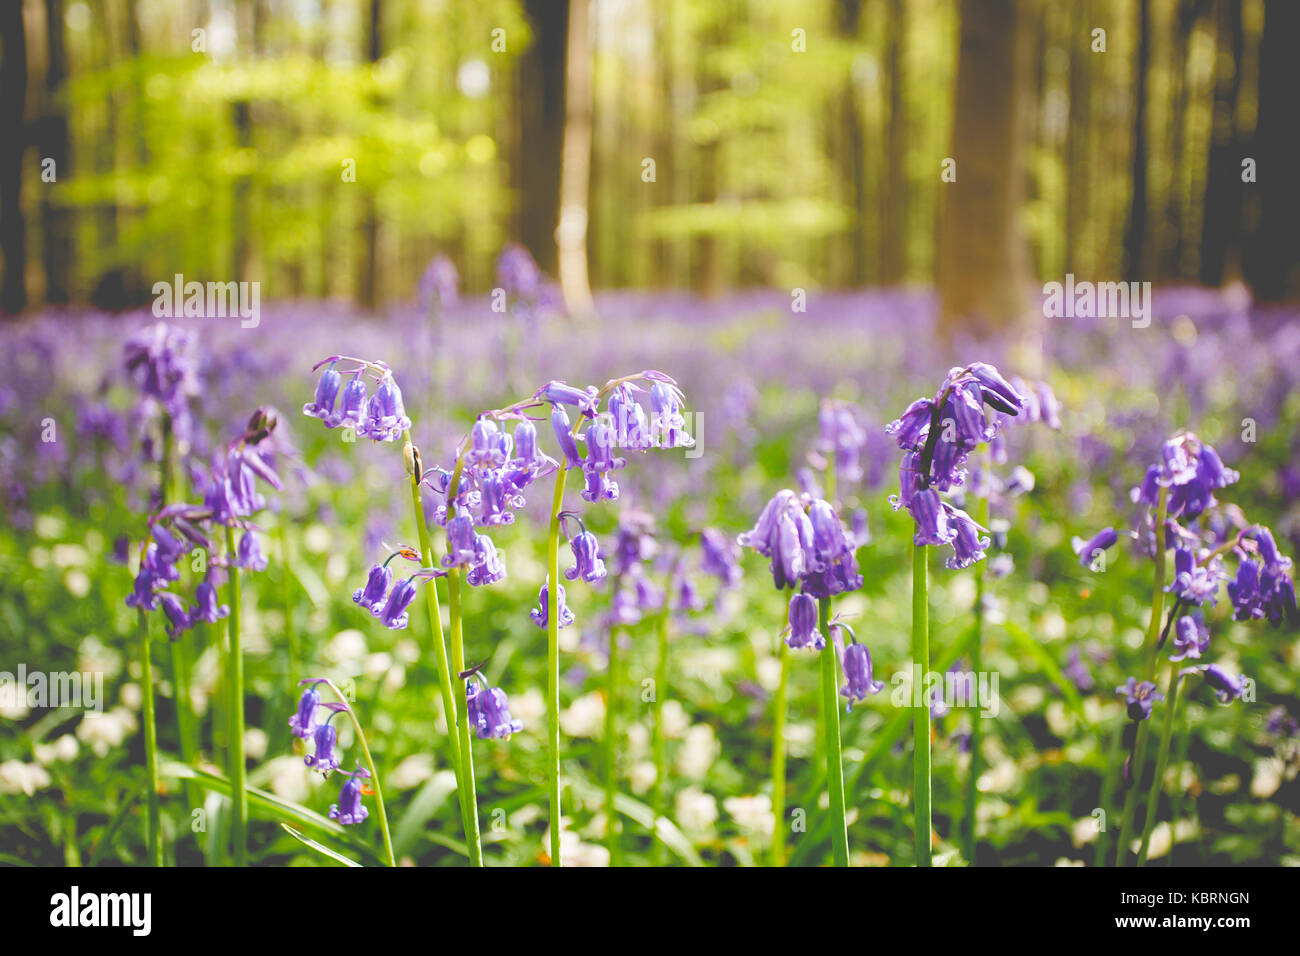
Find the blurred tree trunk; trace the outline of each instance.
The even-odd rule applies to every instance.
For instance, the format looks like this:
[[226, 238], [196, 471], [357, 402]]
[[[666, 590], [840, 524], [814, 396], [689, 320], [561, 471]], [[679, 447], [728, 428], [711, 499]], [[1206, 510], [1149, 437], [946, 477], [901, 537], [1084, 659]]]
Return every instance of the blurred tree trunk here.
[[1151, 37], [1150, 0], [1139, 0], [1137, 8], [1138, 49], [1134, 66], [1134, 107], [1132, 131], [1130, 206], [1124, 236], [1124, 271], [1127, 281], [1139, 281], [1145, 274], [1146, 259], [1144, 255], [1147, 239], [1147, 180], [1148, 146], [1146, 129]]
[[1188, 51], [1193, 30], [1201, 12], [1202, 0], [1181, 0], [1174, 14], [1177, 31], [1173, 43], [1170, 68], [1171, 103], [1168, 153], [1171, 176], [1165, 207], [1161, 261], [1157, 272], [1159, 279], [1182, 279], [1187, 226], [1186, 146], [1188, 95]]
[[[867, 238], [868, 216], [865, 164], [865, 137], [855, 81], [851, 69], [836, 94], [835, 113], [839, 118], [832, 126], [833, 151], [840, 181], [840, 198], [853, 209], [854, 220], [837, 280], [840, 285], [856, 287], [866, 284], [868, 271]], [[858, 44], [863, 0], [837, 0], [835, 11], [837, 33], [841, 39], [851, 44]], [[886, 245], [890, 237], [885, 236]]]
[[1227, 276], [1239, 268], [1239, 252], [1244, 185], [1241, 180], [1241, 144], [1238, 129], [1238, 108], [1244, 47], [1241, 3], [1219, 0], [1216, 4], [1216, 53], [1214, 69], [1214, 98], [1203, 207], [1199, 277], [1201, 282], [1213, 286], [1220, 286]]
[[[69, 160], [69, 133], [65, 87], [67, 76], [67, 57], [64, 39], [63, 0], [44, 0], [47, 48], [43, 112], [40, 140], [41, 158], [54, 160], [56, 183], [64, 181], [71, 175]], [[42, 256], [45, 279], [44, 301], [53, 304], [64, 304], [70, 300], [73, 256], [73, 213], [52, 200], [58, 185], [43, 183], [40, 207], [42, 227]]]
[[1089, 194], [1090, 176], [1091, 71], [1090, 57], [1095, 56], [1091, 49], [1091, 0], [1079, 0], [1069, 13], [1069, 33], [1068, 98], [1069, 120], [1066, 133], [1066, 168], [1067, 180], [1065, 244], [1064, 260], [1067, 272], [1085, 273], [1091, 270], [1090, 250], [1082, 240], [1087, 220], [1087, 198]]
[[570, 0], [525, 0], [524, 7], [533, 31], [533, 41], [519, 59], [519, 95], [517, 99], [520, 130], [520, 159], [515, 183], [518, 197], [516, 234], [519, 240], [529, 249], [544, 272], [555, 273], [558, 263], [556, 234], [559, 218], [566, 94], [566, 63], [569, 38]]
[[563, 143], [561, 177], [561, 206], [556, 238], [558, 249], [558, 267], [561, 289], [566, 309], [571, 316], [584, 317], [592, 313], [592, 300], [589, 282], [587, 252], [588, 195], [590, 178], [592, 126], [592, 58], [589, 17], [590, 0], [571, 0], [569, 14]]
[[950, 157], [956, 161], [956, 181], [941, 184], [945, 201], [940, 220], [936, 269], [940, 300], [940, 333], [949, 340], [959, 331], [976, 334], [1027, 326], [1034, 318], [1028, 310], [1028, 281], [1024, 240], [1018, 220], [1024, 188], [1025, 85], [1030, 19], [1023, 0], [962, 0], [956, 97]]
[[[724, 44], [725, 11], [714, 10], [712, 23], [702, 31], [695, 57], [696, 110], [709, 101], [710, 97], [725, 88], [711, 54]], [[713, 298], [719, 295], [723, 286], [718, 235], [710, 229], [697, 234], [693, 241], [691, 260], [691, 286], [704, 298]], [[720, 160], [720, 132], [716, 132], [697, 144], [694, 153], [692, 203], [702, 206], [715, 204], [718, 199], [718, 168]]]
[[[373, 310], [377, 303], [378, 234], [379, 226], [377, 218], [374, 175], [358, 171], [358, 180], [365, 178], [366, 185], [361, 186], [361, 252], [357, 282], [358, 305], [367, 310]], [[382, 52], [382, 0], [370, 0], [368, 30], [367, 62], [374, 64], [380, 60]]]
[[1296, 97], [1300, 87], [1300, 57], [1295, 46], [1300, 34], [1300, 4], [1290, 0], [1266, 0], [1258, 74], [1259, 110], [1252, 157], [1257, 161], [1257, 185], [1250, 187], [1258, 191], [1259, 217], [1244, 263], [1245, 276], [1257, 298], [1271, 302], [1300, 295], [1300, 182], [1293, 168], [1300, 153], [1300, 126], [1296, 120]]
[[0, 131], [4, 131], [0, 147], [0, 249], [4, 262], [4, 276], [0, 291], [0, 309], [9, 314], [19, 313], [27, 303], [25, 287], [26, 252], [26, 225], [21, 203], [23, 155], [27, 137], [24, 121], [27, 86], [27, 52], [21, 2], [0, 3], [0, 84]]
[[885, 186], [882, 191], [882, 222], [880, 248], [880, 280], [889, 286], [906, 280], [908, 227], [906, 111], [904, 103], [904, 84], [905, 65], [903, 54], [906, 42], [906, 25], [904, 0], [889, 0], [885, 68], [889, 86], [889, 111], [886, 130], [886, 154], [887, 170]]

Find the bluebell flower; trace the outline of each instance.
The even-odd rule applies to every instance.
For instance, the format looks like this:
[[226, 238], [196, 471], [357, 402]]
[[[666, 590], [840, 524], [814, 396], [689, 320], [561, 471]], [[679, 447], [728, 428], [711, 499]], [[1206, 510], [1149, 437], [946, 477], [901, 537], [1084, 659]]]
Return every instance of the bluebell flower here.
[[332, 364], [323, 371], [317, 386], [313, 402], [303, 405], [303, 414], [322, 420], [331, 427], [338, 422], [335, 409], [342, 379]]
[[361, 372], [357, 372], [355, 376], [344, 386], [341, 404], [337, 412], [336, 423], [351, 425], [359, 434], [363, 434], [362, 426], [364, 421], [368, 402], [368, 391]]
[[869, 651], [865, 644], [854, 642], [847, 645], [844, 650], [842, 663], [846, 681], [839, 693], [849, 699], [848, 707], [850, 711], [854, 702], [864, 701], [867, 696], [877, 694], [884, 686], [884, 682], [873, 680], [873, 666]]
[[467, 683], [466, 693], [469, 725], [475, 729], [476, 736], [480, 739], [509, 739], [512, 734], [520, 732], [523, 728], [522, 721], [511, 717], [506, 694], [498, 688], [491, 688], [475, 679]]
[[473, 564], [466, 573], [466, 580], [472, 586], [476, 587], [494, 584], [506, 577], [506, 567], [491, 538], [486, 535], [480, 534], [475, 536], [475, 556]]
[[258, 572], [266, 570], [268, 566], [268, 560], [262, 551], [256, 534], [249, 529], [244, 531], [238, 544], [235, 566]]
[[303, 693], [298, 704], [296, 713], [289, 718], [289, 724], [292, 735], [301, 739], [307, 739], [315, 734], [317, 727], [315, 717], [316, 711], [320, 703], [320, 696], [316, 689], [316, 684], [312, 683]]
[[1170, 657], [1170, 661], [1181, 661], [1188, 658], [1199, 659], [1208, 648], [1210, 637], [1203, 618], [1199, 615], [1186, 615], [1179, 617], [1175, 623]]
[[705, 528], [700, 534], [701, 554], [701, 567], [704, 572], [717, 578], [725, 586], [731, 587], [739, 584], [743, 573], [738, 562], [738, 550], [734, 542], [719, 530], [712, 528]]
[[650, 429], [658, 447], [670, 449], [681, 447], [694, 447], [695, 441], [685, 430], [685, 419], [682, 413], [682, 393], [674, 386], [662, 381], [655, 381], [650, 390], [651, 406]]
[[1191, 546], [1181, 541], [1175, 548], [1175, 570], [1174, 579], [1165, 589], [1189, 605], [1216, 604], [1219, 585], [1226, 577], [1222, 559], [1216, 555], [1205, 566], [1199, 565]]
[[416, 586], [409, 578], [398, 582], [394, 585], [380, 615], [381, 620], [387, 628], [396, 630], [406, 628], [409, 620], [407, 609], [416, 595]]
[[382, 612], [383, 605], [393, 576], [391, 571], [384, 564], [375, 564], [369, 569], [366, 585], [355, 590], [353, 594], [353, 599], [356, 604], [377, 616]]
[[598, 540], [593, 533], [584, 530], [570, 541], [574, 564], [565, 571], [565, 578], [572, 581], [580, 576], [588, 583], [595, 583], [605, 578], [607, 573], [605, 564], [600, 555]]
[[167, 620], [165, 631], [172, 640], [178, 639], [182, 633], [192, 627], [193, 621], [187, 612], [182, 601], [171, 592], [163, 592], [158, 596]]
[[577, 388], [558, 381], [551, 381], [538, 390], [533, 397], [538, 400], [544, 400], [554, 404], [562, 403], [577, 407], [584, 417], [591, 418], [595, 416], [598, 403], [598, 389], [591, 385], [584, 389]]
[[1125, 696], [1128, 716], [1133, 721], [1147, 720], [1151, 715], [1154, 702], [1165, 700], [1164, 696], [1156, 689], [1156, 685], [1149, 681], [1138, 681], [1131, 676], [1116, 692]]
[[1111, 527], [1106, 527], [1086, 541], [1076, 541], [1075, 552], [1078, 556], [1081, 565], [1086, 568], [1090, 568], [1099, 552], [1103, 552], [1114, 545], [1118, 540], [1118, 533]]
[[368, 811], [363, 802], [363, 787], [362, 780], [369, 777], [369, 772], [362, 768], [358, 768], [348, 775], [341, 789], [338, 803], [332, 804], [328, 812], [329, 819], [335, 820], [344, 825], [353, 825], [363, 822], [368, 816]]
[[477, 555], [477, 536], [472, 518], [464, 514], [458, 514], [447, 522], [447, 554], [440, 560], [444, 567], [452, 567], [472, 565]]
[[561, 405], [554, 404], [550, 415], [552, 428], [568, 466], [572, 468], [581, 466], [583, 462], [582, 456], [578, 450], [569, 417]]
[[810, 594], [797, 593], [791, 596], [788, 611], [788, 635], [785, 641], [790, 648], [795, 649], [812, 648], [821, 651], [825, 646], [825, 637], [820, 631], [819, 626], [817, 602]]
[[[539, 607], [530, 610], [530, 617], [539, 628], [547, 629], [548, 625], [549, 606], [548, 601], [548, 587], [544, 583], [539, 590]], [[574, 616], [565, 603], [565, 590], [561, 584], [558, 588], [558, 600], [557, 621], [559, 627], [564, 627], [574, 623]]]
[[977, 523], [964, 511], [945, 504], [947, 522], [954, 535], [950, 543], [954, 551], [954, 555], [945, 560], [946, 567], [953, 569], [967, 568], [985, 557], [986, 551], [991, 541], [990, 537], [981, 534], [985, 529]]
[[214, 623], [228, 616], [230, 612], [229, 605], [219, 604], [216, 586], [207, 577], [197, 586], [195, 608], [191, 619], [196, 622], [200, 620], [210, 623]]
[[381, 380], [375, 392], [368, 401], [365, 420], [362, 424], [361, 432], [364, 436], [380, 442], [396, 442], [411, 425], [411, 421], [405, 414], [400, 388], [390, 374]]
[[653, 447], [654, 440], [647, 422], [643, 407], [636, 400], [629, 385], [624, 382], [613, 389], [608, 400], [608, 407], [620, 447], [643, 451]]
[[1247, 680], [1244, 675], [1233, 675], [1217, 664], [1209, 664], [1186, 668], [1180, 672], [1180, 676], [1199, 674], [1214, 691], [1221, 703], [1228, 703], [1235, 699], [1240, 699], [1247, 688]]
[[313, 735], [315, 753], [305, 756], [304, 761], [306, 765], [326, 776], [339, 767], [339, 759], [335, 751], [337, 740], [337, 731], [331, 723], [333, 715], [323, 723], [316, 726]]

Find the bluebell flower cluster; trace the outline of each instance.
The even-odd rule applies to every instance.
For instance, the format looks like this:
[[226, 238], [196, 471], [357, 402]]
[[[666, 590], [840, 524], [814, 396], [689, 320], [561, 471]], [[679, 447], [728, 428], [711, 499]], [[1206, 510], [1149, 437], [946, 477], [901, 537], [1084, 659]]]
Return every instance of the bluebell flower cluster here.
[[418, 282], [417, 291], [421, 310], [427, 313], [436, 306], [441, 311], [455, 306], [459, 300], [460, 277], [454, 263], [444, 254], [439, 254], [430, 261]]
[[[338, 749], [338, 734], [331, 720], [349, 709], [345, 703], [322, 703], [317, 687], [326, 681], [320, 678], [309, 678], [298, 683], [305, 687], [294, 714], [290, 716], [288, 723], [293, 736], [312, 743], [313, 752], [304, 757], [304, 764], [326, 777], [339, 768], [341, 761]], [[359, 767], [347, 775], [341, 790], [338, 803], [331, 805], [328, 817], [345, 825], [357, 824], [365, 820], [369, 812], [362, 802], [363, 788], [361, 781], [370, 777], [368, 770]], [[322, 721], [318, 719], [318, 710], [328, 710], [328, 716]]]
[[967, 484], [966, 462], [971, 452], [981, 445], [992, 442], [999, 433], [1001, 423], [1022, 413], [1026, 399], [991, 364], [975, 363], [964, 368], [953, 368], [933, 399], [919, 398], [885, 429], [903, 452], [900, 468], [900, 492], [890, 499], [895, 510], [905, 507], [916, 523], [915, 543], [919, 545], [950, 545], [955, 553], [945, 562], [949, 568], [965, 568], [984, 558], [991, 538], [967, 513], [944, 499], [940, 495]]
[[509, 739], [512, 734], [520, 732], [523, 728], [522, 722], [511, 717], [507, 696], [501, 689], [491, 687], [476, 673], [466, 683], [468, 721], [479, 739]]
[[[358, 435], [379, 442], [396, 442], [411, 428], [411, 419], [406, 415], [401, 392], [390, 369], [384, 363], [366, 361], [340, 356], [332, 356], [315, 365], [312, 370], [325, 366], [317, 385], [313, 400], [303, 406], [303, 414], [321, 420], [330, 428], [349, 427]], [[355, 366], [345, 372], [351, 376], [344, 384], [344, 374], [335, 368], [340, 361]], [[365, 379], [368, 372], [377, 378], [374, 394], [369, 393]]]

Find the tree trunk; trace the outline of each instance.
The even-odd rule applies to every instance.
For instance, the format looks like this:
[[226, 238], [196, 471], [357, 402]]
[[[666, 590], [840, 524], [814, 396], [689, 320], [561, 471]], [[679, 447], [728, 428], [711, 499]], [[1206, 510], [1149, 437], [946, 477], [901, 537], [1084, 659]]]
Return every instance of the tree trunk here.
[[[866, 284], [868, 272], [867, 236], [868, 212], [866, 197], [865, 142], [862, 116], [855, 83], [851, 74], [844, 78], [836, 95], [837, 122], [833, 124], [834, 155], [840, 182], [840, 199], [853, 209], [854, 223], [846, 243], [838, 243], [845, 250], [838, 277], [841, 285], [856, 287]], [[859, 38], [863, 0], [838, 0], [836, 7], [836, 24], [839, 37], [850, 43], [857, 43]]]
[[1138, 47], [1135, 65], [1135, 106], [1132, 129], [1131, 178], [1130, 205], [1124, 238], [1125, 277], [1129, 281], [1139, 281], [1145, 273], [1145, 258], [1144, 253], [1147, 237], [1147, 177], [1148, 147], [1146, 130], [1147, 110], [1147, 94], [1151, 41], [1149, 0], [1138, 0]]
[[1300, 220], [1300, 184], [1293, 169], [1300, 152], [1300, 127], [1295, 118], [1295, 99], [1300, 86], [1300, 58], [1294, 45], [1300, 34], [1300, 5], [1292, 0], [1266, 0], [1259, 66], [1259, 112], [1253, 152], [1257, 163], [1257, 186], [1260, 215], [1244, 264], [1246, 277], [1258, 299], [1272, 301], [1300, 295], [1300, 233], [1295, 226]]
[[956, 160], [956, 181], [940, 184], [946, 199], [940, 221], [936, 267], [940, 301], [940, 334], [949, 340], [959, 331], [975, 334], [1027, 327], [1034, 317], [1028, 310], [1026, 253], [1018, 219], [1024, 188], [1023, 151], [1028, 17], [1023, 0], [962, 0], [957, 87], [950, 158]]
[[26, 225], [21, 203], [23, 154], [27, 137], [24, 121], [27, 85], [27, 52], [21, 2], [0, 3], [0, 40], [3, 44], [0, 62], [0, 130], [4, 131], [0, 148], [0, 249], [4, 262], [4, 276], [0, 291], [0, 309], [9, 314], [19, 313], [27, 303], [25, 287], [26, 252]]
[[67, 58], [63, 31], [64, 21], [62, 0], [45, 0], [47, 54], [41, 139], [41, 158], [54, 161], [55, 183], [42, 183], [40, 210], [42, 226], [42, 257], [45, 280], [44, 301], [53, 304], [65, 304], [71, 299], [70, 287], [73, 257], [73, 217], [71, 211], [52, 201], [59, 182], [65, 181], [71, 174], [69, 162], [69, 132], [64, 88], [67, 76]]
[[519, 86], [520, 158], [516, 182], [518, 198], [516, 233], [519, 240], [528, 248], [543, 271], [555, 273], [558, 263], [556, 236], [559, 216], [566, 95], [566, 63], [569, 38], [570, 0], [525, 0], [524, 6], [533, 31], [533, 42], [519, 59]]
[[908, 223], [906, 152], [906, 109], [904, 103], [904, 68], [903, 51], [906, 41], [905, 7], [902, 0], [889, 0], [885, 73], [889, 80], [889, 111], [886, 134], [886, 154], [887, 170], [885, 187], [882, 191], [882, 222], [880, 248], [880, 280], [888, 286], [906, 280]]
[[1091, 98], [1091, 64], [1089, 58], [1096, 55], [1091, 50], [1090, 0], [1081, 0], [1069, 13], [1069, 35], [1068, 98], [1069, 120], [1066, 133], [1066, 168], [1068, 187], [1066, 199], [1065, 262], [1067, 271], [1085, 274], [1091, 270], [1091, 249], [1081, 240], [1087, 220], [1087, 198], [1089, 194]]
[[[361, 252], [357, 282], [358, 305], [367, 310], [374, 310], [377, 304], [378, 233], [379, 229], [374, 188], [376, 184], [374, 177], [358, 169], [358, 181], [365, 179], [365, 185], [358, 184], [361, 189]], [[370, 0], [367, 57], [367, 61], [372, 64], [378, 62], [382, 54], [382, 9], [381, 0]]]
[[585, 317], [592, 313], [592, 299], [589, 283], [587, 253], [588, 198], [591, 160], [592, 118], [592, 64], [589, 19], [590, 0], [571, 0], [568, 29], [565, 114], [561, 177], [561, 210], [556, 234], [560, 285], [566, 308], [571, 317]]
[[1244, 44], [1241, 3], [1220, 0], [1216, 5], [1216, 49], [1213, 112], [1206, 177], [1200, 250], [1199, 281], [1212, 286], [1221, 285], [1229, 271], [1236, 269], [1239, 250], [1244, 185], [1241, 180], [1241, 146], [1237, 126], [1238, 105]]

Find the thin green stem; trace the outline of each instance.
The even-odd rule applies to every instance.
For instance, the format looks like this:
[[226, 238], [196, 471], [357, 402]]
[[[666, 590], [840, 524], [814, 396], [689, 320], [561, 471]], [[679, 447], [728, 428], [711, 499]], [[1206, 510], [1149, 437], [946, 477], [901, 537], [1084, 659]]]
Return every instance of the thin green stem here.
[[[658, 835], [658, 821], [666, 814], [667, 768], [663, 710], [668, 682], [668, 664], [670, 617], [667, 599], [659, 617], [657, 628], [657, 654], [654, 684], [655, 690], [653, 704], [652, 747], [656, 773], [654, 801], [655, 830], [652, 834], [651, 860], [653, 866], [663, 865], [663, 844]], [[671, 593], [671, 589], [665, 589], [665, 595]]]
[[[1107, 752], [1107, 757], [1099, 806], [1103, 812], [1102, 821], [1111, 809], [1114, 793], [1117, 766], [1122, 745], [1122, 740], [1126, 719], [1121, 717], [1116, 723]], [[1098, 838], [1094, 862], [1095, 866], [1100, 867], [1104, 865], [1109, 845], [1110, 828], [1103, 823]]]
[[[974, 865], [976, 845], [979, 768], [982, 725], [978, 711], [972, 711], [969, 742], [970, 759], [965, 786], [963, 824], [962, 854], [969, 865]], [[971, 646], [971, 670], [977, 681], [982, 670], [982, 650], [984, 623], [984, 597], [986, 584], [985, 563], [981, 561], [974, 565], [975, 588], [973, 636]], [[977, 506], [976, 521], [983, 526], [988, 526], [989, 505], [987, 496], [979, 498]]]
[[[228, 600], [230, 611], [227, 621], [228, 635], [228, 653], [227, 680], [229, 696], [229, 737], [228, 746], [232, 809], [231, 836], [234, 865], [242, 866], [246, 864], [247, 841], [246, 837], [247, 799], [245, 787], [244, 721], [244, 690], [243, 659], [240, 630], [241, 602], [240, 570], [231, 563], [227, 568], [229, 589]], [[232, 558], [236, 551], [234, 527], [226, 526], [227, 555]]]
[[914, 545], [913, 556], [912, 656], [912, 678], [914, 746], [914, 835], [916, 866], [927, 867], [931, 865], [931, 714], [928, 703], [924, 698], [924, 683], [929, 670], [928, 576], [926, 545]]
[[483, 866], [480, 829], [478, 817], [472, 746], [467, 709], [467, 701], [464, 682], [459, 676], [465, 669], [463, 638], [460, 570], [452, 569], [447, 576], [451, 631], [452, 673], [457, 674], [456, 715], [462, 776], [463, 812], [466, 831], [467, 848], [471, 866]]
[[1155, 771], [1148, 794], [1146, 817], [1142, 833], [1138, 861], [1138, 867], [1145, 866], [1147, 860], [1151, 838], [1157, 817], [1158, 802], [1170, 751], [1170, 745], [1182, 683], [1178, 673], [1179, 662], [1170, 661], [1165, 719], [1158, 751]]
[[832, 824], [833, 859], [836, 866], [847, 867], [849, 863], [842, 753], [840, 731], [837, 657], [834, 644], [828, 637], [831, 613], [831, 598], [822, 596], [819, 600], [819, 629], [828, 639], [820, 655], [820, 676], [825, 737], [826, 769]]
[[[618, 771], [617, 760], [619, 662], [618, 645], [618, 628], [610, 628], [607, 665], [604, 731], [602, 744], [605, 779], [605, 819], [607, 847], [610, 855], [610, 866], [618, 866], [622, 863], [619, 837], [620, 827], [615, 804]], [[656, 821], [660, 813], [656, 809]]]
[[[1177, 822], [1181, 816], [1186, 789], [1179, 784], [1175, 788], [1171, 810], [1171, 840], [1170, 849], [1166, 859], [1166, 865], [1173, 866], [1174, 852], [1177, 843]], [[1191, 734], [1185, 723], [1177, 724], [1176, 735], [1176, 745], [1175, 768], [1181, 769], [1186, 762], [1190, 744]]]
[[146, 841], [150, 865], [163, 866], [163, 860], [160, 828], [159, 779], [157, 755], [157, 745], [149, 623], [145, 610], [141, 608], [138, 615], [138, 626], [141, 660], [142, 712], [147, 772], [148, 776]]
[[561, 787], [559, 741], [559, 676], [558, 613], [560, 604], [559, 593], [559, 553], [560, 515], [562, 511], [568, 469], [567, 464], [557, 469], [547, 544], [548, 553], [547, 576], [548, 600], [548, 648], [546, 705], [547, 709], [547, 763], [549, 796], [550, 864], [555, 867], [561, 867]]
[[349, 701], [332, 681], [326, 679], [322, 681], [332, 690], [340, 702], [345, 705], [346, 712], [353, 726], [370, 774], [370, 784], [374, 791], [382, 835], [389, 866], [396, 868], [396, 864], [379, 776], [362, 727]]
[[779, 655], [781, 668], [778, 687], [774, 699], [772, 758], [772, 801], [774, 817], [774, 828], [770, 856], [771, 866], [785, 866], [785, 807], [787, 787], [786, 772], [786, 735], [788, 683], [791, 669], [789, 649], [784, 640], [780, 641]]
[[[1167, 514], [1167, 489], [1162, 485], [1159, 490], [1155, 522], [1155, 566], [1151, 612], [1147, 638], [1143, 680], [1150, 680], [1154, 677], [1163, 615], [1166, 562], [1166, 547], [1165, 525]], [[1137, 797], [1149, 745], [1149, 719], [1139, 723], [1133, 756], [1130, 765], [1130, 785], [1126, 794], [1116, 855], [1116, 866], [1124, 866], [1129, 852], [1128, 841], [1136, 811]]]
[[[436, 581], [430, 581], [425, 588], [427, 614], [435, 659], [439, 675], [447, 733], [447, 743], [457, 784], [457, 792], [462, 818], [462, 826], [468, 838], [470, 828], [459, 739], [457, 732], [457, 712], [437, 590]], [[432, 545], [424, 514], [418, 468], [413, 468], [411, 478], [411, 494], [421, 556], [422, 567], [434, 567], [434, 561]], [[409, 446], [409, 431], [405, 437]]]

